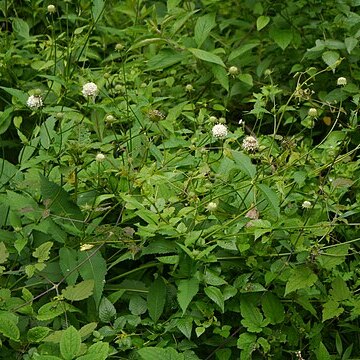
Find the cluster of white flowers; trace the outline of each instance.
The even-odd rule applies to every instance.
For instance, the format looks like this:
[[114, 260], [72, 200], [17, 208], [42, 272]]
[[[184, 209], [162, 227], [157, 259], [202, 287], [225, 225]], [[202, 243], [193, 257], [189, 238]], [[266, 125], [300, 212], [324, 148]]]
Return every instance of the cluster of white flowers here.
[[235, 76], [239, 73], [239, 69], [235, 66], [231, 66], [228, 70], [229, 74], [233, 76]]
[[305, 200], [302, 204], [302, 208], [309, 209], [307, 208], [311, 208], [312, 205], [311, 202], [306, 200], [306, 202]]
[[39, 95], [31, 95], [27, 100], [27, 106], [32, 109], [37, 109], [43, 106], [43, 102], [41, 96]]
[[157, 121], [165, 119], [165, 115], [160, 111], [155, 109], [151, 110], [148, 113], [149, 118], [154, 121]]
[[48, 5], [47, 9], [48, 13], [52, 14], [56, 12], [56, 8], [53, 4], [49, 4], [51, 5]]
[[97, 96], [98, 92], [98, 88], [96, 84], [92, 82], [90, 82], [85, 84], [84, 84], [82, 89], [82, 93], [84, 97], [88, 98], [90, 97], [94, 98]]
[[308, 115], [311, 117], [316, 117], [317, 115], [317, 109], [315, 108], [310, 108], [308, 111]]
[[242, 148], [246, 151], [255, 151], [257, 150], [259, 146], [258, 141], [254, 136], [246, 136], [243, 141], [242, 144]]
[[212, 131], [213, 136], [217, 138], [223, 138], [227, 136], [228, 132], [227, 127], [225, 125], [221, 124], [217, 124], [213, 126]]
[[337, 85], [339, 86], [343, 86], [347, 85], [347, 79], [344, 77], [339, 77], [337, 80]]
[[98, 162], [103, 162], [105, 160], [106, 156], [102, 153], [98, 153], [96, 156], [95, 160]]
[[206, 210], [210, 212], [212, 212], [216, 210], [217, 208], [217, 203], [215, 202], [209, 202], [207, 206], [206, 205]]
[[80, 251], [86, 251], [92, 249], [94, 246], [94, 244], [84, 244], [80, 246]]

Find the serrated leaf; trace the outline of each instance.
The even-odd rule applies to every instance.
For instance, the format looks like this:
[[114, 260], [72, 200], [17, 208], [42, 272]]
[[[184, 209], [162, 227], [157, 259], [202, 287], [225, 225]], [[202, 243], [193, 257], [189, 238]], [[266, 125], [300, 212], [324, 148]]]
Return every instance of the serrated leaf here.
[[105, 0], [92, 0], [92, 13], [94, 21], [95, 22], [99, 21], [103, 13], [104, 8], [105, 4]]
[[240, 309], [243, 320], [241, 320], [241, 324], [246, 327], [249, 332], [261, 332], [263, 327], [267, 325], [268, 322], [264, 320], [262, 315], [259, 309], [251, 302], [250, 298], [242, 297], [240, 300]]
[[11, 340], [18, 341], [20, 337], [20, 331], [15, 321], [14, 320], [14, 314], [2, 313], [0, 316], [0, 333]]
[[68, 285], [74, 285], [79, 275], [79, 271], [76, 268], [78, 264], [77, 255], [77, 251], [73, 249], [65, 247], [64, 247], [59, 250], [60, 259], [59, 264], [63, 275]]
[[241, 349], [240, 360], [250, 360], [251, 358], [251, 354], [256, 348], [256, 339], [257, 339], [255, 335], [247, 333], [242, 333], [239, 337], [237, 341], [237, 348]]
[[37, 258], [39, 262], [43, 262], [49, 259], [50, 255], [50, 251], [53, 245], [53, 242], [46, 242], [44, 243], [35, 249], [35, 250], [32, 254], [33, 257]]
[[172, 50], [166, 49], [160, 52], [156, 55], [152, 57], [151, 58], [147, 63], [147, 70], [151, 71], [158, 70], [162, 70], [175, 64], [183, 60], [185, 57], [183, 53], [179, 53]]
[[306, 288], [311, 286], [316, 282], [318, 278], [316, 274], [314, 274], [312, 270], [308, 267], [304, 265], [300, 265], [292, 270], [292, 272], [287, 282], [285, 290], [285, 296], [290, 293], [296, 291], [296, 290]]
[[252, 87], [253, 85], [253, 78], [251, 74], [250, 74], [244, 73], [246, 74], [240, 74], [238, 75], [238, 79], [244, 83]]
[[268, 186], [264, 184], [258, 184], [257, 187], [260, 191], [264, 198], [267, 203], [269, 210], [270, 208], [271, 214], [277, 215], [275, 216], [277, 217], [281, 216], [280, 215], [280, 201], [278, 196], [277, 193]]
[[158, 276], [152, 284], [149, 289], [147, 300], [147, 305], [149, 314], [151, 318], [154, 322], [157, 322], [162, 314], [164, 309], [166, 298], [166, 286], [164, 281], [162, 277]]
[[293, 38], [293, 35], [291, 29], [281, 29], [273, 28], [270, 32], [271, 37], [279, 47], [283, 50], [285, 50], [291, 42]]
[[97, 356], [97, 360], [103, 360], [107, 359], [109, 350], [109, 343], [100, 341], [90, 346], [88, 350], [88, 354], [94, 354]]
[[129, 305], [129, 309], [133, 315], [141, 315], [145, 313], [148, 309], [146, 300], [140, 296], [139, 295], [135, 295], [130, 298]]
[[12, 23], [13, 29], [15, 34], [22, 38], [27, 39], [29, 38], [29, 26], [27, 22], [22, 19], [18, 17], [12, 19]]
[[204, 61], [220, 65], [224, 67], [225, 67], [225, 65], [220, 57], [210, 52], [199, 49], [192, 48], [188, 48], [189, 51], [197, 58]]
[[100, 303], [99, 308], [99, 317], [102, 322], [109, 322], [113, 320], [113, 319], [116, 315], [116, 310], [113, 304], [105, 297], [103, 297]]
[[34, 357], [34, 360], [64, 360], [61, 358], [56, 356], [50, 355], [36, 355], [36, 357]]
[[50, 331], [50, 329], [46, 327], [40, 326], [30, 328], [27, 334], [27, 338], [29, 342], [34, 343], [40, 342], [47, 336]]
[[342, 264], [344, 262], [349, 250], [349, 245], [347, 244], [341, 244], [334, 247], [328, 249], [321, 253], [321, 255], [317, 257], [317, 260], [322, 268], [329, 270], [333, 268], [338, 265]]
[[91, 280], [85, 280], [75, 285], [70, 285], [65, 288], [62, 292], [62, 296], [63, 295], [65, 299], [72, 301], [78, 301], [83, 300], [89, 297], [93, 294], [94, 284], [94, 280], [90, 279]]
[[236, 58], [240, 56], [254, 48], [258, 46], [259, 44], [258, 42], [255, 42], [251, 43], [245, 44], [230, 53], [228, 60], [230, 62]]
[[256, 23], [257, 31], [259, 31], [263, 29], [263, 28], [267, 26], [270, 21], [270, 17], [261, 15], [261, 16], [258, 17]]
[[274, 325], [275, 324], [281, 323], [284, 321], [285, 313], [284, 307], [278, 297], [273, 294], [269, 292], [265, 294], [264, 294], [261, 299], [262, 307], [264, 313], [267, 319], [269, 319], [270, 323]]
[[79, 272], [84, 281], [94, 279], [94, 289], [93, 294], [96, 305], [98, 306], [100, 302], [102, 295], [105, 281], [105, 277], [107, 270], [106, 263], [100, 252], [95, 250], [95, 253], [90, 251], [78, 252], [78, 264], [80, 265]]
[[206, 15], [199, 17], [196, 22], [194, 32], [194, 36], [196, 44], [197, 44], [199, 48], [207, 38], [209, 35], [211, 31], [215, 26], [216, 25], [215, 18], [215, 14], [206, 14]]
[[65, 360], [71, 360], [75, 358], [78, 353], [80, 349], [81, 342], [81, 338], [79, 332], [73, 326], [69, 326], [62, 334], [62, 336], [60, 342], [60, 352], [62, 356]]
[[6, 262], [8, 258], [9, 254], [9, 253], [4, 243], [2, 242], [0, 242], [0, 264], [2, 264]]
[[332, 358], [326, 348], [322, 342], [320, 342], [320, 343], [315, 351], [316, 357], [317, 360], [331, 360]]
[[194, 296], [198, 293], [199, 287], [199, 282], [194, 276], [193, 278], [182, 280], [179, 281], [177, 296], [177, 299], [180, 306], [184, 315], [187, 308]]
[[191, 317], [185, 317], [177, 320], [176, 323], [177, 328], [179, 329], [184, 336], [190, 340], [191, 337], [193, 320]]
[[355, 47], [357, 46], [358, 42], [358, 40], [356, 38], [352, 37], [347, 37], [349, 38], [345, 38], [345, 44], [347, 52], [350, 54]]
[[340, 55], [338, 52], [334, 51], [326, 51], [322, 54], [322, 58], [325, 63], [329, 66], [333, 66], [337, 61], [340, 57]]
[[229, 91], [229, 79], [228, 74], [225, 68], [221, 66], [216, 64], [212, 64], [211, 68], [214, 76], [218, 81], [223, 88], [227, 91]]
[[343, 313], [344, 309], [345, 308], [340, 307], [338, 302], [334, 300], [328, 300], [323, 306], [322, 316], [322, 320], [323, 322], [329, 319], [340, 316]]
[[48, 303], [47, 303], [40, 307], [38, 311], [37, 319], [43, 321], [50, 320], [62, 314], [69, 309], [69, 304], [66, 303], [62, 301], [52, 301]]
[[224, 311], [224, 297], [221, 291], [217, 288], [212, 286], [207, 286], [209, 287], [205, 287], [204, 291], [207, 296], [220, 307], [222, 314]]
[[343, 301], [348, 299], [351, 297], [351, 293], [345, 282], [341, 277], [337, 277], [332, 283], [332, 288], [329, 292], [332, 298], [336, 301]]
[[232, 152], [231, 150], [231, 156], [233, 160], [234, 160], [236, 164], [242, 172], [252, 179], [255, 177], [256, 173], [256, 167], [251, 161], [250, 157], [243, 153], [242, 152], [233, 150]]
[[97, 323], [96, 322], [92, 322], [83, 326], [79, 329], [79, 333], [81, 337], [81, 338], [85, 338], [92, 334], [95, 329], [96, 329], [97, 325]]

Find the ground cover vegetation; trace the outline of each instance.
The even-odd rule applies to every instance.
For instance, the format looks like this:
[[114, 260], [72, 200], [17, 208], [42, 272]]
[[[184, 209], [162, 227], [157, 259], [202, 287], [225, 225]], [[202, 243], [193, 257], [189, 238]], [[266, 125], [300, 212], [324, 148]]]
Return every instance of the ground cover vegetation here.
[[177, 360], [286, 359], [358, 359], [360, 355], [359, 322], [360, 309], [359, 246], [360, 201], [359, 120], [360, 0], [219, 1], [76, 0], [72, 1], [2, 0], [0, 4], [0, 145], [0, 358], [36, 360], [167, 359]]

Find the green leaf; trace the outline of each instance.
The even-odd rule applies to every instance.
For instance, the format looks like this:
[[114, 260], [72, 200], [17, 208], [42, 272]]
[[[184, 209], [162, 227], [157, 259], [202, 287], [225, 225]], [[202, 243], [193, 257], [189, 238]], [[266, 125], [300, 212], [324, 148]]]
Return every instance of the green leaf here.
[[38, 311], [37, 319], [43, 321], [50, 320], [62, 314], [70, 308], [69, 304], [68, 304], [63, 301], [52, 301], [48, 303], [47, 303], [40, 307]]
[[220, 290], [220, 289], [217, 288], [212, 286], [207, 286], [209, 287], [205, 287], [204, 291], [207, 296], [220, 307], [222, 314], [224, 311], [224, 297]]
[[204, 61], [220, 65], [224, 67], [225, 67], [225, 65], [220, 57], [212, 53], [199, 49], [192, 48], [188, 48], [189, 51], [197, 58]]
[[312, 286], [317, 280], [318, 279], [317, 275], [313, 273], [313, 272], [310, 268], [305, 265], [300, 265], [292, 270], [292, 272], [287, 282], [285, 290], [285, 296], [290, 293], [294, 291]]
[[219, 65], [215, 64], [214, 64], [211, 66], [214, 77], [218, 80], [221, 86], [227, 91], [229, 91], [229, 78], [227, 72], [225, 68]]
[[27, 218], [33, 221], [37, 220], [41, 214], [38, 205], [31, 197], [16, 193], [12, 191], [8, 190], [7, 193], [7, 200], [11, 210], [20, 215], [24, 215]]
[[338, 52], [334, 51], [326, 51], [322, 54], [322, 58], [325, 63], [329, 66], [333, 66], [337, 61], [340, 57], [340, 55]]
[[265, 199], [267, 206], [271, 212], [271, 214], [273, 214], [277, 217], [281, 216], [280, 215], [280, 201], [278, 196], [277, 193], [268, 186], [264, 184], [257, 184], [257, 188], [258, 188]]
[[158, 70], [162, 70], [175, 64], [183, 60], [185, 57], [183, 53], [179, 53], [169, 49], [164, 49], [156, 55], [152, 57], [151, 58], [147, 63], [147, 70], [151, 71]]
[[83, 280], [94, 280], [94, 289], [93, 294], [96, 306], [99, 306], [103, 291], [105, 280], [105, 276], [107, 272], [106, 263], [104, 259], [99, 251], [93, 250], [95, 251], [87, 251], [79, 252], [78, 255], [79, 272]]
[[81, 343], [81, 338], [79, 332], [72, 326], [70, 326], [63, 332], [61, 337], [60, 344], [60, 352], [62, 356], [65, 360], [70, 360], [74, 359], [79, 352]]
[[199, 280], [194, 277], [193, 278], [182, 280], [179, 281], [177, 297], [178, 302], [184, 314], [187, 308], [194, 296], [198, 293], [199, 287]]
[[231, 156], [232, 158], [238, 166], [240, 170], [250, 178], [253, 179], [256, 175], [256, 167], [251, 161], [250, 157], [243, 153], [239, 151], [235, 150], [231, 151]]
[[92, 13], [94, 21], [95, 22], [99, 21], [103, 13], [104, 8], [105, 4], [105, 0], [92, 0]]
[[29, 330], [27, 334], [27, 338], [29, 342], [34, 343], [40, 342], [47, 336], [50, 331], [50, 330], [48, 327], [38, 326], [30, 329]]
[[255, 352], [256, 346], [256, 339], [257, 339], [255, 335], [247, 333], [242, 333], [237, 341], [237, 347], [242, 350], [240, 354], [240, 360], [251, 360], [251, 355], [254, 350]]
[[341, 277], [337, 277], [332, 283], [332, 288], [329, 292], [332, 298], [336, 301], [343, 301], [351, 298], [351, 293], [345, 282]]
[[15, 321], [14, 320], [14, 315], [10, 313], [1, 313], [0, 316], [0, 333], [11, 340], [18, 341], [20, 337], [20, 331]]
[[199, 48], [207, 38], [209, 35], [211, 31], [215, 26], [216, 25], [215, 18], [215, 14], [207, 14], [203, 16], [198, 18], [196, 24], [195, 23], [194, 36], [196, 44], [197, 44]]
[[79, 273], [77, 269], [76, 268], [78, 264], [77, 257], [77, 251], [73, 249], [65, 247], [64, 247], [60, 249], [59, 253], [60, 259], [59, 263], [62, 273], [65, 278], [68, 285], [74, 285], [79, 275]]
[[6, 87], [0, 86], [1, 90], [2, 89], [14, 97], [19, 100], [19, 102], [23, 104], [24, 105], [26, 105], [27, 100], [29, 96], [24, 92], [20, 90]]
[[79, 329], [79, 333], [82, 339], [86, 338], [93, 333], [93, 332], [96, 328], [97, 327], [97, 323], [96, 322], [92, 322], [85, 325]]
[[257, 42], [250, 42], [252, 43], [245, 44], [230, 53], [228, 60], [230, 62], [236, 58], [240, 56], [254, 48], [258, 46], [260, 44]]
[[158, 359], [165, 360], [185, 360], [184, 356], [183, 354], [179, 354], [174, 348], [169, 347], [164, 349], [155, 347], [146, 347], [148, 348], [143, 348], [139, 350], [138, 351], [139, 356], [140, 355], [142, 359], [147, 360], [160, 360]]
[[62, 292], [62, 296], [63, 295], [65, 299], [72, 301], [78, 301], [83, 300], [87, 298], [93, 294], [94, 285], [94, 281], [95, 280], [91, 279], [89, 280], [85, 280], [81, 282], [76, 285], [70, 285], [65, 288]]
[[130, 297], [129, 305], [129, 309], [133, 315], [141, 315], [145, 313], [148, 309], [147, 303], [145, 299], [138, 295], [137, 295]]
[[293, 35], [291, 29], [284, 29], [286, 30], [274, 28], [269, 32], [271, 37], [279, 47], [283, 50], [285, 50], [291, 42], [293, 38]]
[[61, 358], [56, 356], [50, 355], [35, 355], [34, 358], [34, 360], [64, 360]]
[[96, 343], [90, 346], [88, 350], [88, 354], [93, 354], [97, 356], [96, 360], [104, 360], [108, 358], [109, 348], [109, 343], [99, 341], [99, 342]]
[[12, 19], [12, 24], [14, 33], [20, 37], [27, 39], [30, 37], [29, 34], [29, 26], [27, 22], [22, 19], [18, 17]]
[[44, 262], [49, 259], [50, 255], [50, 251], [53, 245], [53, 242], [46, 242], [44, 243], [35, 249], [36, 250], [32, 253], [33, 257], [37, 258], [38, 260], [38, 262]]
[[157, 322], [163, 312], [165, 304], [166, 298], [166, 286], [164, 281], [162, 277], [158, 275], [158, 277], [152, 284], [149, 289], [147, 300], [147, 305], [150, 317], [155, 322]]
[[340, 316], [343, 313], [344, 309], [345, 308], [340, 307], [338, 302], [334, 300], [328, 300], [323, 306], [322, 316], [322, 320], [323, 322], [329, 319]]
[[261, 332], [263, 327], [269, 323], [266, 321], [264, 321], [263, 317], [259, 309], [253, 304], [251, 299], [247, 297], [242, 297], [240, 300], [240, 307], [241, 315], [245, 319], [241, 320], [241, 324], [246, 327], [249, 332]]
[[[18, 171], [16, 166], [15, 166], [6, 160], [4, 159], [0, 159], [0, 170], [1, 168], [0, 175], [0, 189], [12, 179], [16, 176], [17, 171]], [[1, 115], [0, 117], [0, 122], [1, 120]]]
[[264, 294], [261, 299], [263, 312], [270, 323], [274, 325], [280, 323], [284, 322], [285, 312], [284, 307], [277, 296], [269, 292], [265, 294]]
[[4, 243], [2, 242], [0, 242], [0, 264], [2, 264], [6, 262], [8, 258], [9, 254], [9, 253]]
[[109, 322], [113, 320], [113, 319], [116, 315], [116, 310], [113, 304], [105, 297], [103, 297], [100, 303], [99, 308], [99, 317], [102, 322]]
[[263, 29], [263, 28], [267, 26], [270, 21], [270, 17], [261, 15], [261, 16], [258, 17], [256, 23], [257, 31], [259, 31]]
[[347, 244], [341, 244], [334, 247], [332, 247], [323, 252], [320, 256], [317, 257], [317, 261], [318, 261], [321, 267], [327, 270], [333, 269], [334, 267], [343, 263], [344, 262], [349, 250], [349, 245]]
[[347, 37], [349, 38], [345, 38], [345, 44], [347, 52], [350, 54], [355, 47], [357, 46], [358, 42], [358, 40], [356, 38], [352, 37]]
[[240, 74], [238, 75], [238, 79], [244, 83], [252, 87], [253, 85], [253, 78], [251, 74], [250, 74], [244, 73], [246, 74]]
[[176, 325], [183, 335], [190, 340], [191, 337], [193, 320], [191, 317], [185, 317], [180, 319], [179, 318], [176, 322]]
[[322, 342], [320, 342], [320, 343], [315, 351], [316, 357], [317, 360], [331, 360], [332, 358], [326, 348]]

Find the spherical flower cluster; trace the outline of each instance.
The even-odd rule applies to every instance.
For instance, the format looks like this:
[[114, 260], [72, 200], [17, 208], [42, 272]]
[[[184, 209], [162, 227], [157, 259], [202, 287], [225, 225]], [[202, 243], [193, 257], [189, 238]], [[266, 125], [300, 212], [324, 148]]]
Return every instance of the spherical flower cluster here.
[[98, 88], [96, 84], [92, 82], [91, 82], [84, 84], [82, 89], [82, 93], [84, 97], [91, 97], [95, 98], [97, 96], [98, 92]]
[[229, 74], [233, 76], [235, 76], [239, 73], [239, 69], [235, 66], [231, 66], [228, 70]]
[[49, 4], [51, 5], [48, 5], [47, 9], [48, 13], [52, 14], [56, 12], [56, 8], [53, 4]]
[[124, 45], [120, 43], [117, 43], [115, 46], [115, 50], [118, 51], [120, 51], [124, 49]]
[[308, 115], [311, 117], [316, 117], [317, 115], [317, 109], [315, 108], [310, 108], [308, 111]]
[[339, 77], [337, 80], [337, 85], [339, 86], [343, 86], [347, 85], [347, 79], [344, 77]]
[[306, 202], [305, 200], [302, 204], [302, 208], [309, 209], [307, 208], [311, 208], [312, 205], [311, 202], [306, 200]]
[[253, 136], [246, 136], [243, 141], [242, 144], [242, 148], [246, 151], [255, 151], [258, 149], [259, 143], [258, 145], [258, 140]]
[[212, 212], [216, 210], [217, 208], [217, 203], [215, 202], [209, 202], [207, 206], [206, 205], [206, 210], [210, 212]]
[[92, 249], [94, 246], [94, 244], [84, 244], [80, 246], [80, 251], [86, 251]]
[[102, 153], [98, 153], [95, 158], [96, 161], [99, 162], [103, 162], [105, 160], [106, 156]]
[[165, 115], [160, 111], [155, 109], [151, 110], [148, 113], [149, 118], [153, 121], [157, 121], [165, 119]]
[[31, 95], [27, 100], [27, 106], [32, 109], [37, 109], [43, 106], [43, 102], [41, 96], [39, 95]]
[[213, 126], [212, 131], [213, 136], [217, 138], [223, 138], [227, 136], [228, 132], [227, 127], [225, 125], [221, 124], [217, 124]]
[[189, 92], [193, 91], [194, 89], [192, 85], [193, 84], [187, 84], [185, 88], [186, 91]]

